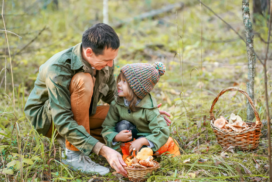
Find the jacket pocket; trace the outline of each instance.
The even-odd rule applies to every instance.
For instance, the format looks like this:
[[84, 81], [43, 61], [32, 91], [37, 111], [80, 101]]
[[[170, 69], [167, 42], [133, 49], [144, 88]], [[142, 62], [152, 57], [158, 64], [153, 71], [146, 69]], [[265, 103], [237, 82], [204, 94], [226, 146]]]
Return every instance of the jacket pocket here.
[[99, 87], [99, 92], [103, 94], [103, 96], [106, 96], [109, 90], [109, 88], [107, 84], [105, 83], [101, 83]]

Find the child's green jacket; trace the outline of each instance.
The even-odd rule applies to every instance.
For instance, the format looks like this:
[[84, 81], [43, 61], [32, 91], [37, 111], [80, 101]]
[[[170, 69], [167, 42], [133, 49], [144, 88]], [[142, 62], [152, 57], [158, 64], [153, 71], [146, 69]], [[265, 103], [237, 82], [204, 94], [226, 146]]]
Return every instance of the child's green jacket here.
[[118, 134], [115, 130], [116, 123], [122, 120], [126, 120], [134, 124], [138, 131], [138, 136], [145, 136], [149, 141], [153, 142], [154, 146], [152, 149], [156, 151], [166, 143], [169, 137], [169, 128], [166, 123], [164, 119], [160, 114], [155, 99], [149, 94], [143, 98], [136, 107], [137, 110], [134, 112], [128, 112], [129, 109], [126, 105], [125, 107], [123, 98], [118, 98], [111, 102], [110, 108], [106, 118], [102, 125], [103, 129], [102, 131], [102, 135], [107, 145], [112, 148], [116, 149], [120, 147], [121, 141], [114, 145], [112, 144], [114, 137]]

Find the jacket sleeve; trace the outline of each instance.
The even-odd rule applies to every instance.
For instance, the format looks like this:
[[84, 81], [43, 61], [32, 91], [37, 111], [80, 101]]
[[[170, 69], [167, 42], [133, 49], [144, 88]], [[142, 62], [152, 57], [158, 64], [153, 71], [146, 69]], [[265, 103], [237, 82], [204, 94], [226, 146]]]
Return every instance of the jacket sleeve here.
[[47, 72], [46, 77], [46, 85], [48, 90], [50, 107], [51, 107], [52, 119], [56, 128], [60, 135], [64, 137], [73, 145], [86, 155], [89, 155], [95, 145], [99, 141], [93, 137], [87, 132], [83, 126], [78, 125], [76, 121], [73, 118], [73, 114], [71, 110], [71, 105], [69, 88], [71, 80], [73, 74], [69, 68], [69, 65], [59, 65], [55, 64], [50, 67]]
[[101, 98], [103, 102], [105, 102], [109, 104], [114, 100], [114, 96], [116, 88], [116, 83], [114, 75], [114, 64], [110, 72], [109, 82], [108, 80], [107, 84], [109, 88], [109, 90], [106, 96], [104, 96]]
[[116, 102], [114, 101], [113, 100], [110, 106], [109, 112], [108, 112], [107, 116], [102, 125], [103, 129], [102, 130], [102, 135], [105, 141], [106, 141], [106, 145], [114, 149], [120, 148], [120, 146], [121, 142], [114, 143], [114, 145], [113, 146], [113, 141], [114, 137], [119, 133], [115, 131], [115, 128], [117, 121], [118, 123], [120, 116], [119, 118], [119, 113], [115, 105], [116, 105]]
[[146, 137], [147, 140], [151, 141], [154, 145], [153, 150], [156, 151], [164, 145], [167, 141], [170, 133], [169, 128], [166, 123], [164, 119], [160, 114], [158, 109], [157, 108], [155, 109], [146, 109], [146, 118], [148, 122], [149, 120], [149, 129], [151, 130], [151, 134], [147, 136]]

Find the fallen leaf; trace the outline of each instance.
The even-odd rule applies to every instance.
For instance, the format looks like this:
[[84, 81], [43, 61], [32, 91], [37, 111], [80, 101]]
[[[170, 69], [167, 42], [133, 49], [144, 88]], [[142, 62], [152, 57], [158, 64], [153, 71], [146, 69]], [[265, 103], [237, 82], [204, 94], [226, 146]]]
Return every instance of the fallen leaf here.
[[30, 159], [23, 159], [23, 163], [26, 163], [31, 165], [34, 164], [32, 160]]
[[185, 146], [187, 147], [191, 146], [191, 144], [195, 141], [191, 141]]
[[201, 128], [201, 120], [198, 120], [197, 123], [197, 127], [198, 129]]
[[260, 167], [260, 165], [256, 163], [255, 166], [256, 169], [258, 170]]
[[269, 170], [269, 165], [267, 164], [263, 166], [265, 167], [264, 168], [267, 170]]
[[18, 160], [14, 160], [10, 162], [7, 164], [8, 169], [10, 167], [14, 167], [14, 169], [18, 170], [20, 167], [20, 162]]
[[11, 169], [4, 168], [3, 170], [0, 170], [0, 174], [4, 174], [13, 175], [14, 173], [15, 172]]
[[215, 165], [217, 166], [222, 163], [221, 161], [217, 160], [215, 160]]
[[260, 177], [253, 177], [254, 182], [258, 182], [262, 181], [262, 178]]
[[194, 173], [188, 173], [188, 174], [190, 178], [195, 178], [196, 176], [196, 174]]
[[189, 163], [190, 162], [190, 158], [185, 160], [184, 159], [183, 163]]
[[247, 168], [243, 165], [239, 163], [240, 166], [243, 167], [244, 170], [246, 174], [252, 174], [252, 172]]
[[171, 176], [175, 174], [173, 171], [169, 171], [168, 170], [167, 175]]
[[235, 147], [233, 146], [229, 146], [229, 147], [224, 150], [224, 151], [228, 151], [234, 153], [234, 151]]
[[224, 152], [221, 152], [220, 156], [223, 158], [229, 158], [229, 155], [223, 151]]
[[198, 163], [203, 163], [208, 161], [208, 159], [200, 159], [199, 158]]
[[41, 159], [37, 156], [33, 156], [31, 159], [35, 161], [38, 160], [36, 161], [41, 161]]

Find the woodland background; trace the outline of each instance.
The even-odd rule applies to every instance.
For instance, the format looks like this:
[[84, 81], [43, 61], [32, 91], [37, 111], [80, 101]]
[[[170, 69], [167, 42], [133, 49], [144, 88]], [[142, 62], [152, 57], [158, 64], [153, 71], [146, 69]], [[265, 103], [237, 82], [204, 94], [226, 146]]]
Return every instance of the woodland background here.
[[[152, 93], [162, 105], [161, 110], [167, 111], [172, 114], [171, 136], [177, 140], [181, 147], [182, 156], [176, 159], [165, 157], [158, 158], [162, 167], [149, 177], [149, 181], [247, 181], [268, 181], [268, 153], [267, 130], [266, 125], [262, 129], [262, 136], [258, 149], [248, 152], [235, 150], [224, 151], [221, 146], [217, 144], [215, 135], [210, 127], [209, 112], [213, 100], [221, 90], [234, 86], [246, 91], [248, 65], [246, 45], [230, 28], [196, 0], [186, 0], [182, 1], [174, 0], [108, 0], [108, 23], [113, 26], [121, 41], [121, 46], [115, 64], [116, 75], [123, 65], [136, 62], [151, 63], [158, 61], [164, 62], [167, 68], [166, 73], [161, 79]], [[50, 140], [37, 134], [25, 116], [23, 111], [26, 100], [33, 87], [40, 65], [56, 53], [75, 45], [81, 41], [82, 33], [89, 27], [96, 23], [103, 21], [103, 2], [91, 0], [3, 0], [1, 4], [2, 15], [1, 19], [0, 42], [0, 181], [111, 181], [128, 181], [112, 171], [108, 176], [87, 175], [69, 170], [65, 165], [59, 164], [61, 148], [53, 139]], [[255, 0], [250, 2], [250, 9], [254, 32], [254, 49], [261, 59], [265, 59], [266, 41], [268, 34], [269, 2]], [[212, 0], [201, 1], [208, 6], [244, 37], [245, 31], [242, 14], [242, 1]], [[223, 116], [228, 118], [231, 113], [239, 114], [246, 121], [246, 98], [238, 92], [229, 92], [221, 96], [215, 107], [214, 113], [216, 117]], [[267, 123], [265, 106], [263, 68], [258, 60], [256, 64], [255, 87], [255, 106], [263, 123]], [[161, 14], [153, 18], [139, 19], [140, 14], [182, 2], [182, 9], [176, 8], [169, 12]], [[268, 86], [268, 94], [271, 98], [272, 86], [272, 56], [270, 51], [267, 64]], [[96, 158], [93, 154], [93, 159], [103, 165], [109, 166], [104, 158]], [[125, 23], [130, 17], [136, 20]], [[8, 43], [5, 34], [5, 26], [8, 34]], [[272, 99], [268, 102], [271, 110]]]

